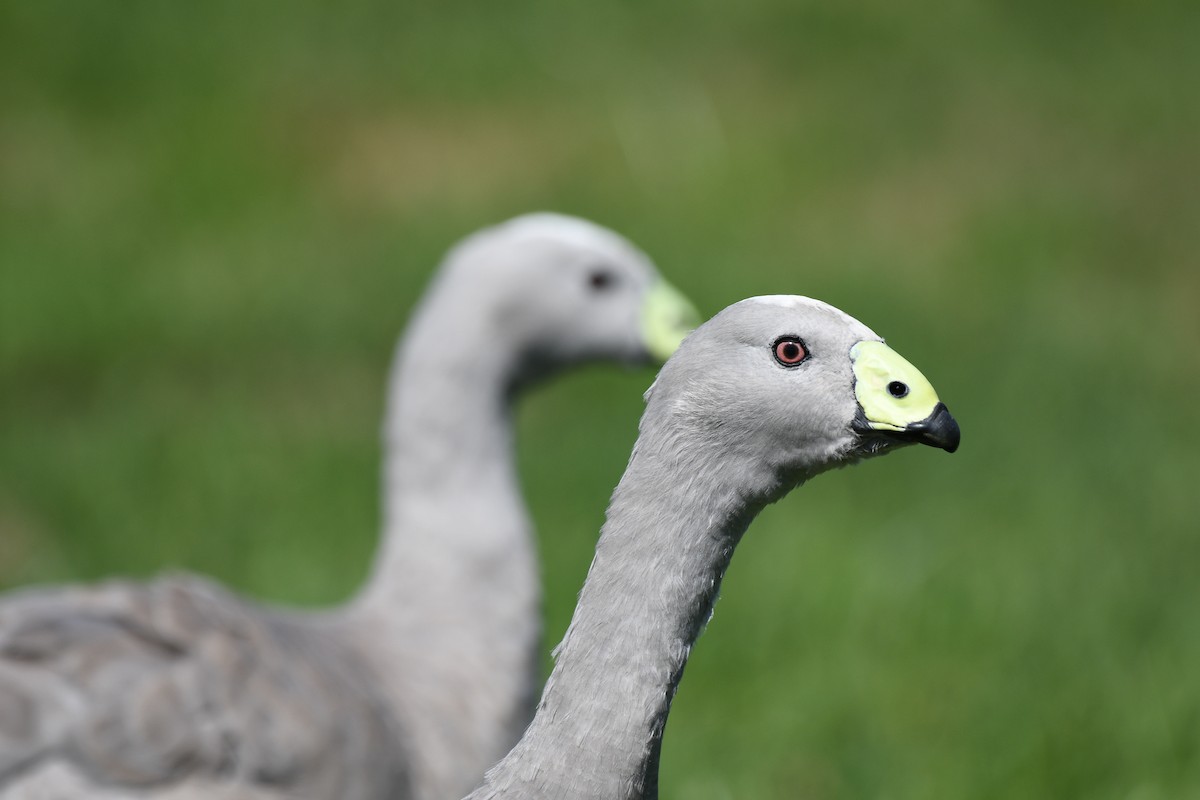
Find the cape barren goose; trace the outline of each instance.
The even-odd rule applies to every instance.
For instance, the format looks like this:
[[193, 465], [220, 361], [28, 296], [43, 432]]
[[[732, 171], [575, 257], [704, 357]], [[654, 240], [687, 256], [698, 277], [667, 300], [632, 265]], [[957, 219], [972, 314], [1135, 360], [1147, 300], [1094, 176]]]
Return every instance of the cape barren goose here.
[[539, 588], [535, 552], [513, 462], [511, 408], [515, 395], [535, 381], [582, 362], [664, 360], [698, 320], [689, 304], [660, 277], [647, 257], [617, 234], [576, 218], [537, 213], [474, 234], [449, 252], [399, 345], [390, 382], [386, 429], [384, 536], [370, 580], [350, 604], [319, 614], [261, 606], [200, 577], [170, 576], [148, 583], [114, 582], [91, 587], [39, 589], [12, 594], [0, 604], [0, 796], [11, 798], [291, 798], [444, 800], [462, 796], [515, 743], [531, 715], [538, 680]]
[[495, 767], [469, 800], [621, 800], [656, 798], [660, 747], [669, 708], [689, 653], [710, 614], [724, 573], [747, 526], [764, 506], [822, 472], [919, 441], [953, 452], [959, 443], [959, 428], [923, 375], [859, 322], [833, 307], [804, 297], [760, 297], [734, 304], [695, 331], [667, 363], [647, 395], [647, 405], [628, 467], [613, 495], [595, 557], [532, 724], [512, 752]]

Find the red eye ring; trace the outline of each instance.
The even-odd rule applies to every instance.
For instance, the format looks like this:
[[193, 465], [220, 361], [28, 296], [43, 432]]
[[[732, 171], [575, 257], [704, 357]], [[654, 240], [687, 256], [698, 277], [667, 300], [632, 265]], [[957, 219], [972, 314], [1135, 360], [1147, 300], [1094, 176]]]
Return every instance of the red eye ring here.
[[795, 337], [787, 336], [779, 339], [775, 342], [772, 349], [776, 360], [785, 367], [795, 367], [807, 360], [809, 354], [803, 342]]

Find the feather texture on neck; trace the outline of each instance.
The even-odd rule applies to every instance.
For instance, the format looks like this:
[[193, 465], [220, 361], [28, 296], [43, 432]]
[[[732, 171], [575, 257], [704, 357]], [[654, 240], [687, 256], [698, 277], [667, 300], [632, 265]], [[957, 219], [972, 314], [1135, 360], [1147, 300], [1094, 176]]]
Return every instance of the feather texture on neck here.
[[[627, 800], [656, 798], [660, 745], [670, 706], [692, 646], [710, 617], [726, 568], [749, 522], [780, 490], [778, 478], [755, 469], [751, 462], [721, 458], [699, 438], [686, 436], [686, 420], [652, 403], [625, 474], [614, 493], [592, 564], [569, 629], [556, 651], [556, 665], [543, 694], [537, 717], [518, 746], [488, 777], [488, 784], [472, 798], [543, 797], [619, 798]], [[554, 764], [571, 764], [570, 770], [553, 769]]]

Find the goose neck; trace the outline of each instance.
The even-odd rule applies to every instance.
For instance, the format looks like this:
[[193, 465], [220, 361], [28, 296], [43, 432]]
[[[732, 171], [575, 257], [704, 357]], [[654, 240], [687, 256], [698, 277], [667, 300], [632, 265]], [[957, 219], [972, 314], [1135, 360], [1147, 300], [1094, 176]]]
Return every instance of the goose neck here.
[[516, 478], [512, 438], [510, 377], [515, 356], [499, 331], [489, 330], [486, 317], [467, 308], [446, 308], [445, 291], [433, 295], [418, 311], [397, 348], [390, 375], [384, 433], [383, 539], [368, 594], [391, 606], [411, 599], [404, 595], [427, 581], [407, 581], [408, 572], [423, 576], [429, 569], [470, 571], [478, 560], [490, 558], [494, 551], [512, 550], [523, 553], [528, 523]]
[[642, 799], [656, 797], [660, 744], [670, 705], [692, 646], [710, 616], [724, 574], [738, 540], [764, 501], [728, 477], [747, 474], [735, 464], [676, 446], [680, 441], [643, 436], [612, 499], [600, 541], [568, 632], [556, 652], [556, 666], [546, 686], [536, 718], [520, 744], [490, 777], [495, 797], [521, 796]]

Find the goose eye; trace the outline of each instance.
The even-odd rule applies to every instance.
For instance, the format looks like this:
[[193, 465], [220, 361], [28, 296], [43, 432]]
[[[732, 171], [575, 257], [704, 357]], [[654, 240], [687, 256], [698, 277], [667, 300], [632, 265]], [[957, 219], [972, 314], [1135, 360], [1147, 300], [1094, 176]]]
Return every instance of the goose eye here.
[[774, 356], [779, 363], [789, 367], [798, 365], [807, 359], [808, 353], [802, 341], [794, 337], [785, 337], [778, 340], [773, 346]]
[[905, 383], [898, 381], [892, 381], [887, 386], [887, 390], [892, 397], [899, 399], [904, 398], [909, 392], [909, 388]]
[[602, 268], [596, 268], [591, 271], [588, 276], [588, 285], [594, 291], [604, 291], [612, 287], [615, 281], [615, 277], [609, 270]]

